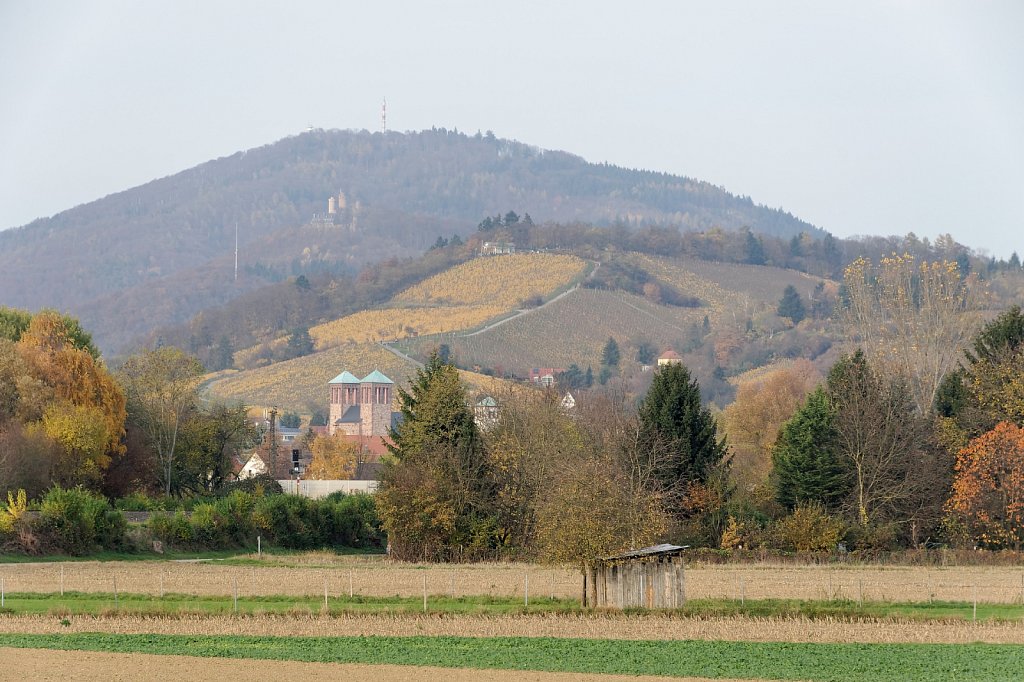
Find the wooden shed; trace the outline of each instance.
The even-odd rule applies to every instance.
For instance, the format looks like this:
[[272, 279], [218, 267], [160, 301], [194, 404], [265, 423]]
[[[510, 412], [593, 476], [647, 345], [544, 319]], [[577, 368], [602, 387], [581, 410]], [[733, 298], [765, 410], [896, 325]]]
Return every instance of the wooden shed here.
[[586, 602], [593, 606], [609, 608], [678, 608], [685, 604], [685, 577], [682, 553], [688, 547], [665, 544], [658, 545], [592, 561], [585, 576]]

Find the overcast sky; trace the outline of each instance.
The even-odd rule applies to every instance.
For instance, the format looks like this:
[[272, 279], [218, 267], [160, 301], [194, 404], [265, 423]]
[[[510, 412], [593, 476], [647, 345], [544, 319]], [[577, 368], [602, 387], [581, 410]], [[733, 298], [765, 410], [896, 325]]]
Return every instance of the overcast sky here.
[[942, 234], [1002, 257], [1024, 246], [1024, 2], [817, 2], [503, 2], [287, 2], [65, 2], [0, 0], [0, 228], [15, 226], [204, 162], [315, 127], [379, 130], [381, 98], [387, 97], [389, 130], [417, 130], [433, 126], [483, 131], [602, 162], [688, 175], [792, 213], [840, 236], [859, 234]]

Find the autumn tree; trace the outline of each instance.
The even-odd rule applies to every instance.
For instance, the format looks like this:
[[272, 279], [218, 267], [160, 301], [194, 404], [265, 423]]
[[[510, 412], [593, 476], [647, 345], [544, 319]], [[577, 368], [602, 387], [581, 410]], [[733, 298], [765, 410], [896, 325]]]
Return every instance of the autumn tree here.
[[161, 470], [162, 484], [165, 494], [170, 494], [174, 485], [175, 461], [178, 450], [178, 440], [181, 428], [189, 415], [196, 408], [197, 388], [203, 369], [198, 360], [173, 347], [166, 346], [153, 350], [147, 350], [128, 359], [121, 368], [120, 375], [127, 394], [130, 418], [146, 436], [155, 451]]
[[340, 432], [333, 435], [321, 434], [316, 436], [311, 443], [312, 460], [306, 472], [306, 478], [318, 480], [344, 480], [351, 479], [355, 474], [358, 463], [359, 448], [358, 444], [346, 439]]
[[748, 492], [766, 483], [772, 466], [771, 451], [782, 425], [792, 417], [822, 377], [810, 360], [798, 359], [790, 364], [740, 383], [734, 401], [722, 412], [722, 421], [732, 456], [731, 475], [740, 488]]
[[[52, 399], [87, 408], [94, 407], [98, 409], [95, 416], [103, 422], [106, 434], [105, 451], [112, 456], [120, 456], [124, 450], [122, 442], [125, 419], [125, 397], [122, 390], [103, 364], [90, 351], [91, 341], [83, 347], [82, 332], [78, 324], [51, 311], [43, 311], [35, 315], [17, 343], [18, 350], [27, 365], [30, 378], [21, 382], [27, 389], [31, 383], [35, 383], [35, 391], [45, 387], [45, 391]], [[43, 414], [36, 414], [33, 419], [41, 419]]]
[[1024, 545], [1024, 429], [1008, 422], [1000, 422], [994, 429], [970, 441], [969, 445], [958, 453], [952, 494], [946, 507], [964, 526], [970, 537], [980, 545], [993, 549], [1008, 548], [1020, 551]]
[[918, 411], [923, 414], [932, 408], [941, 379], [956, 366], [962, 349], [978, 324], [978, 310], [984, 298], [984, 287], [975, 274], [962, 277], [955, 261], [917, 262], [912, 255], [884, 257], [877, 267], [864, 258], [857, 259], [846, 268], [843, 281], [845, 296], [843, 318], [853, 341], [863, 349], [869, 360], [883, 372], [903, 377]]

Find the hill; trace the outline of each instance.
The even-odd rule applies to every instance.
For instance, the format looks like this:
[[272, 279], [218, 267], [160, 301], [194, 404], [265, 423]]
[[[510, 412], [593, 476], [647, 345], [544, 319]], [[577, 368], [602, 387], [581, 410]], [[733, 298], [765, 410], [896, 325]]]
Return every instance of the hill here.
[[[774, 314], [783, 288], [793, 284], [806, 299], [835, 295], [836, 283], [782, 268], [707, 262], [690, 258], [670, 258], [632, 252], [604, 254], [600, 263], [587, 264], [576, 256], [538, 253], [475, 258], [450, 267], [398, 292], [390, 301], [376, 309], [359, 312], [309, 328], [317, 350], [304, 357], [274, 363], [265, 343], [236, 355], [236, 364], [250, 369], [210, 377], [209, 391], [221, 399], [276, 405], [295, 411], [312, 411], [326, 399], [326, 382], [343, 369], [366, 373], [378, 367], [401, 385], [430, 353], [445, 344], [460, 366], [490, 375], [524, 377], [532, 367], [600, 367], [602, 349], [609, 337], [615, 338], [624, 352], [619, 370], [624, 378], [639, 372], [638, 352], [643, 345], [657, 353], [675, 347], [723, 404], [732, 389], [721, 369], [738, 372], [796, 355], [821, 355], [832, 343], [822, 322], [806, 322], [799, 329]], [[628, 290], [637, 278], [644, 280], [643, 295]], [[522, 298], [535, 298], [534, 307], [522, 308]], [[283, 336], [268, 345], [284, 348], [287, 339]], [[480, 374], [464, 375], [479, 387]]]
[[[761, 206], [697, 179], [591, 163], [566, 152], [549, 151], [487, 135], [469, 136], [441, 129], [408, 134], [318, 130], [222, 158], [0, 234], [0, 287], [5, 305], [29, 308], [54, 307], [79, 317], [105, 352], [116, 351], [161, 326], [183, 322], [199, 312], [290, 276], [328, 272], [354, 275], [367, 264], [421, 254], [439, 235], [470, 234], [482, 217], [514, 208], [538, 221], [586, 221], [599, 224], [668, 225], [682, 229], [741, 228], [788, 237], [802, 233], [820, 237], [821, 231], [783, 211]], [[238, 277], [233, 273], [236, 224], [240, 248]], [[326, 218], [328, 197], [335, 197], [335, 213]]]

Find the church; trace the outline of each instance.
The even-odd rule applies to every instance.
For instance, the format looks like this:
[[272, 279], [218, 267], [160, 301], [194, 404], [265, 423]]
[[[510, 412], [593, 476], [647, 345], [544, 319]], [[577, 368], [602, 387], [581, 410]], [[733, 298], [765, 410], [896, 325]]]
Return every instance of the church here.
[[361, 380], [348, 371], [344, 371], [329, 382], [330, 404], [329, 408], [328, 433], [332, 435], [339, 433], [349, 436], [358, 437], [364, 442], [386, 438], [390, 429], [396, 425], [400, 414], [392, 411], [394, 382], [377, 369]]

